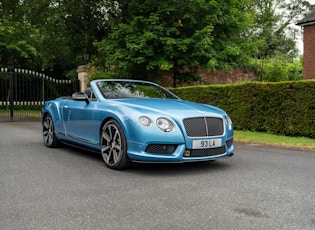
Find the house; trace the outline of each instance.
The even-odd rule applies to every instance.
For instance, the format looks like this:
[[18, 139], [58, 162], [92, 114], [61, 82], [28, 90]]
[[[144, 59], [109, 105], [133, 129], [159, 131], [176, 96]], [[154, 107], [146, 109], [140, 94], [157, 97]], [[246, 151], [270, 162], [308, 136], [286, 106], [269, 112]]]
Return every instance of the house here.
[[304, 79], [315, 79], [315, 10], [314, 10], [296, 24], [302, 27], [303, 27], [304, 31], [303, 44], [304, 42], [304, 67], [303, 65], [304, 71]]

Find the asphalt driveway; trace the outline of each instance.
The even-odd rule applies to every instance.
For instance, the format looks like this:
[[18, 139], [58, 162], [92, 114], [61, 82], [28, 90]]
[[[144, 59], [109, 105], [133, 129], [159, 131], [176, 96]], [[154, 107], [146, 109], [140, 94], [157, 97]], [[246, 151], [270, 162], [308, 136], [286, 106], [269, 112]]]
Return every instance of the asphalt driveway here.
[[128, 170], [116, 171], [105, 168], [101, 155], [69, 147], [50, 149], [43, 145], [41, 133], [41, 126], [39, 122], [0, 122], [0, 229], [135, 229], [293, 229], [315, 229], [315, 151], [308, 151], [252, 145], [238, 144], [233, 158], [213, 162], [180, 164], [137, 164]]

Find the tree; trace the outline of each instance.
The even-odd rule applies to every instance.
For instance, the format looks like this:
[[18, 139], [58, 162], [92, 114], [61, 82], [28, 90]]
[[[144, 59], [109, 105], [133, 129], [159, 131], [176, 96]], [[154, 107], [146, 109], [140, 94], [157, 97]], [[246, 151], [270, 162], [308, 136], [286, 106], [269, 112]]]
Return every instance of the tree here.
[[100, 0], [79, 0], [81, 1], [67, 0], [1, 0], [0, 5], [0, 49], [1, 55], [0, 64], [6, 67], [8, 56], [13, 56], [15, 67], [28, 68], [35, 70], [40, 70], [44, 68], [46, 72], [56, 77], [61, 76], [63, 77], [76, 69], [78, 65], [84, 64], [83, 55], [84, 50], [88, 50], [91, 55], [96, 53], [93, 43], [102, 39], [106, 34], [108, 29], [107, 20], [107, 10], [111, 8], [114, 1]]
[[5, 1], [3, 0], [0, 4], [0, 46], [1, 62], [3, 66], [11, 65], [15, 64], [18, 68], [20, 63], [30, 58], [34, 58], [37, 54], [37, 51], [35, 46], [39, 33], [39, 31], [30, 24], [23, 20], [23, 17], [19, 18], [17, 11], [18, 0]]
[[287, 55], [294, 59], [298, 56], [298, 52], [295, 40], [299, 32], [297, 28], [294, 25], [296, 21], [308, 12], [311, 7], [310, 3], [306, 1], [294, 0], [254, 0], [252, 3], [252, 8], [256, 13], [255, 22], [255, 26], [248, 32], [248, 36], [259, 42], [260, 44], [258, 48], [259, 52], [254, 56], [259, 59], [273, 58], [279, 55]]
[[84, 64], [83, 53], [87, 52], [91, 55], [96, 53], [93, 43], [102, 39], [107, 33], [108, 27], [106, 18], [107, 12], [110, 8], [113, 1], [101, 0], [82, 0], [78, 1], [60, 0], [24, 0], [23, 3], [24, 8], [32, 8], [32, 13], [27, 15], [28, 20], [39, 28], [41, 32], [41, 39], [38, 45], [40, 55], [38, 58], [46, 68], [53, 70], [54, 74], [65, 76], [72, 72], [75, 78], [76, 73], [75, 71], [78, 65]]
[[83, 53], [86, 49], [93, 57], [93, 63], [99, 70], [110, 69], [113, 76], [146, 78], [147, 76], [159, 78], [161, 71], [167, 71], [172, 74], [175, 86], [177, 82], [194, 80], [198, 77], [196, 73], [198, 68], [206, 68], [211, 70], [220, 69], [229, 70], [235, 67], [244, 66], [249, 63], [250, 58], [261, 58], [272, 57], [281, 54], [295, 56], [296, 52], [294, 38], [296, 31], [290, 28], [291, 22], [303, 16], [303, 11], [311, 6], [307, 1], [290, 0], [228, 0], [224, 1], [212, 0], [168, 0], [162, 1], [146, 0], [0, 0], [0, 66], [6, 66], [9, 59], [13, 59], [16, 67], [33, 69], [38, 71], [44, 68], [46, 73], [56, 76], [76, 75], [75, 71], [78, 65], [84, 64]]
[[196, 70], [200, 67], [214, 70], [218, 68], [225, 69], [230, 69], [248, 61], [254, 50], [255, 44], [248, 42], [249, 38], [244, 36], [246, 30], [252, 26], [253, 16], [246, 6], [250, 4], [248, 0], [231, 0], [227, 1], [201, 0], [169, 0], [165, 1], [145, 0], [133, 0], [129, 1], [118, 1], [117, 10], [110, 20], [114, 26], [107, 37], [97, 44], [100, 52], [96, 63], [104, 68], [114, 67], [113, 71], [125, 77], [142, 78], [153, 76], [163, 70], [171, 72], [173, 77], [173, 86], [176, 87], [177, 81], [184, 81], [196, 77]]

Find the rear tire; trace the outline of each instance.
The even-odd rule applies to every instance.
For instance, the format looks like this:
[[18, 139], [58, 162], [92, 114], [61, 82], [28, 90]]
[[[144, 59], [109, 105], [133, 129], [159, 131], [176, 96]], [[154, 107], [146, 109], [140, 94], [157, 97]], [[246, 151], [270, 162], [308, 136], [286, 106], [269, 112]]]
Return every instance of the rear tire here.
[[127, 144], [125, 136], [123, 130], [117, 121], [112, 119], [105, 123], [101, 130], [100, 142], [101, 152], [102, 156], [107, 167], [113, 169], [122, 169], [128, 167], [131, 163], [128, 157], [127, 152]]
[[55, 134], [54, 124], [52, 119], [50, 115], [45, 115], [43, 123], [43, 137], [44, 143], [46, 146], [51, 148], [56, 147], [60, 145], [60, 143]]

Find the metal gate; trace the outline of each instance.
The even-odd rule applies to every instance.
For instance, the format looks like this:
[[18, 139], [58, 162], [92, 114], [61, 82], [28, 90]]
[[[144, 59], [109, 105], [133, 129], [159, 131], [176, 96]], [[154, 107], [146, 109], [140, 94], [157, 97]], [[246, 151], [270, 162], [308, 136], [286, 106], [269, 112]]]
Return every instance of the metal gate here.
[[55, 79], [44, 74], [33, 71], [23, 69], [1, 68], [0, 71], [0, 121], [35, 120], [39, 120], [41, 116], [41, 107], [45, 101], [61, 96], [70, 95], [78, 89], [77, 85], [77, 81]]

